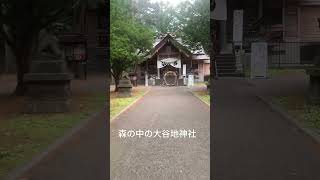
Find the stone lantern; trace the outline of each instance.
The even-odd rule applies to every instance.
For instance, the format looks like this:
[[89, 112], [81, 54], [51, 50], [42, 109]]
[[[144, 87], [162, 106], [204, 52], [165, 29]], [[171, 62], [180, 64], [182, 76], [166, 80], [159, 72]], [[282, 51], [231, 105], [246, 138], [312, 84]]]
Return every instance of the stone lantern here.
[[71, 93], [70, 86], [70, 82], [72, 78], [72, 74], [68, 73], [65, 60], [63, 59], [56, 42], [49, 38], [45, 43], [41, 44], [41, 49], [38, 53], [32, 60], [29, 73], [25, 74], [24, 80], [27, 84], [26, 101], [26, 113], [53, 113], [64, 112], [69, 111], [70, 105], [70, 97]]
[[118, 97], [124, 98], [127, 97], [131, 97], [132, 87], [131, 81], [129, 79], [125, 78], [124, 78], [119, 81], [118, 90]]

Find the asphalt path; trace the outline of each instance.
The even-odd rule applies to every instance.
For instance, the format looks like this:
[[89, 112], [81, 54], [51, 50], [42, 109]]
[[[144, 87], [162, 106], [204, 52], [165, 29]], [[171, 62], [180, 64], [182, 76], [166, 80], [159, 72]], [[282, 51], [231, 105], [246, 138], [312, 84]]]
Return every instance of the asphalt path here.
[[[181, 180], [210, 180], [210, 108], [205, 104], [191, 94], [189, 89], [185, 87], [153, 87], [150, 92], [131, 108], [113, 121], [111, 125], [110, 145], [111, 155], [111, 180]], [[146, 132], [149, 130], [154, 132], [166, 130], [170, 131], [170, 136], [168, 139], [165, 133], [160, 136], [152, 137], [145, 136], [123, 137], [119, 138], [119, 130], [135, 131], [136, 132], [140, 130]], [[197, 132], [188, 134], [196, 136], [180, 136], [171, 136], [171, 130], [174, 132], [182, 130]]]
[[222, 79], [214, 81], [213, 129], [211, 129], [213, 141], [212, 148], [212, 160], [213, 176], [215, 180], [315, 180], [320, 179], [320, 145], [314, 142], [311, 138], [301, 131], [292, 123], [285, 119], [256, 97], [256, 93], [276, 92], [274, 91], [284, 92], [286, 88], [286, 93], [289, 94], [297, 88], [289, 89], [285, 86], [265, 86], [262, 89], [243, 79]]

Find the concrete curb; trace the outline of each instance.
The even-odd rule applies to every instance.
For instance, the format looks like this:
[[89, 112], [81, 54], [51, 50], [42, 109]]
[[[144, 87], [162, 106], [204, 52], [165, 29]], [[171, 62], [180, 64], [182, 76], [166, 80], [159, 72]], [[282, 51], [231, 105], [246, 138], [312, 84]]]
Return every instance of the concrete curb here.
[[272, 101], [265, 97], [258, 95], [256, 95], [260, 100], [271, 108], [271, 110], [279, 114], [288, 121], [298, 127], [299, 131], [311, 137], [314, 142], [318, 144], [320, 144], [320, 134], [319, 134], [313, 130], [304, 126], [304, 125], [295, 118], [288, 113], [285, 109], [274, 103]]
[[151, 91], [151, 88], [149, 88], [144, 94], [129, 105], [122, 110], [110, 120], [110, 124], [111, 123], [123, 113], [130, 109], [132, 107], [136, 104], [147, 94]]
[[[77, 134], [94, 120], [102, 113], [105, 111], [103, 110], [98, 112], [97, 112], [90, 116], [68, 131], [61, 137], [52, 144], [44, 151], [39, 154], [34, 156], [30, 161], [23, 165], [19, 167], [18, 167], [12, 171], [6, 176], [5, 180], [17, 180], [18, 178], [22, 178], [22, 175], [26, 173], [30, 170], [35, 166], [40, 163], [47, 157], [52, 153], [54, 152], [60, 147], [69, 141]], [[103, 108], [104, 109], [108, 108], [106, 104]]]
[[[209, 107], [210, 107], [210, 104], [198, 97], [194, 92], [190, 90], [189, 92], [195, 97], [199, 100], [205, 104]], [[211, 97], [210, 96], [210, 98], [211, 98]]]

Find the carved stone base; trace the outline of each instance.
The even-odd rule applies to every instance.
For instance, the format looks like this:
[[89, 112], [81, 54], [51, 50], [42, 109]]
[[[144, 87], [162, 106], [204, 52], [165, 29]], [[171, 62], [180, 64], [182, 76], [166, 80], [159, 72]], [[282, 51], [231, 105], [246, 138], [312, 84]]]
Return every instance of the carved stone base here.
[[125, 79], [123, 79], [119, 81], [118, 90], [118, 97], [122, 98], [131, 97], [132, 85], [130, 81], [131, 80]]
[[70, 85], [70, 81], [68, 80], [64, 80], [66, 81], [47, 81], [29, 82], [28, 85], [26, 107], [26, 113], [53, 113], [66, 112], [70, 110], [70, 106], [71, 102], [70, 98], [71, 94]]
[[131, 88], [119, 88], [118, 91], [118, 97], [123, 98], [131, 97], [132, 96], [131, 92]]
[[67, 72], [64, 60], [48, 56], [41, 56], [34, 58], [31, 64], [31, 72], [25, 75], [24, 79], [27, 84], [26, 103], [26, 113], [52, 113], [65, 112], [69, 111], [70, 105], [70, 98], [71, 94], [70, 83], [72, 76], [71, 74]]

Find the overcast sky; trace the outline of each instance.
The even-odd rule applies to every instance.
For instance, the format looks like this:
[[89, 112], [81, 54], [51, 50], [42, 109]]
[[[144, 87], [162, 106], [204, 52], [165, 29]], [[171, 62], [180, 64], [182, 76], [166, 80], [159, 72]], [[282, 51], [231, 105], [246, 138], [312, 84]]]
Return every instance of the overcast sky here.
[[186, 1], [184, 0], [151, 0], [151, 2], [161, 2], [168, 3], [173, 6], [175, 6], [181, 2]]

